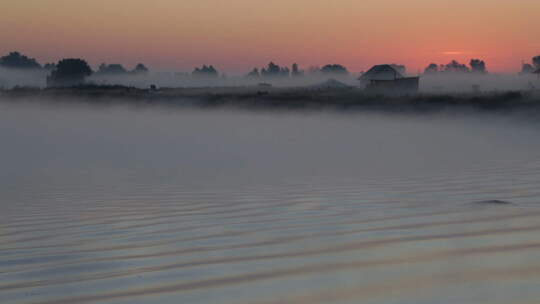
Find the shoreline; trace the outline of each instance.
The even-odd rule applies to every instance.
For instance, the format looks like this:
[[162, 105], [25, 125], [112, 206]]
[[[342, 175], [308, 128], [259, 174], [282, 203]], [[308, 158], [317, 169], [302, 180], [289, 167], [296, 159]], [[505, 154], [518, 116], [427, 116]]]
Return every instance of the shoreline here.
[[247, 87], [170, 88], [162, 88], [158, 90], [143, 89], [116, 85], [106, 86], [86, 86], [63, 88], [17, 88], [0, 90], [0, 102], [42, 102], [60, 104], [75, 104], [79, 103], [101, 105], [123, 104], [141, 106], [162, 105], [180, 107], [209, 108], [229, 108], [292, 110], [310, 109], [315, 110], [336, 110], [340, 111], [357, 110], [373, 110], [395, 112], [436, 112], [449, 109], [466, 108], [485, 111], [510, 112], [518, 110], [532, 111], [540, 111], [540, 91], [507, 91], [464, 93], [418, 93], [413, 95], [391, 96], [366, 92], [358, 88], [324, 88], [292, 87], [288, 88], [255, 86]]

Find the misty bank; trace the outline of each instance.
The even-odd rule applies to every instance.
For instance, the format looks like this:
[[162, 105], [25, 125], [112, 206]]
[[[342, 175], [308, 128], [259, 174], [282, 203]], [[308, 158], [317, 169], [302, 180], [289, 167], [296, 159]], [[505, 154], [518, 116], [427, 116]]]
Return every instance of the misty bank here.
[[465, 108], [489, 111], [540, 111], [540, 91], [500, 91], [476, 93], [429, 93], [400, 96], [388, 96], [377, 94], [371, 94], [356, 88], [283, 88], [254, 86], [250, 87], [174, 88], [148, 89], [120, 86], [82, 86], [68, 88], [14, 88], [0, 91], [0, 102], [16, 102], [70, 104], [80, 103], [84, 104], [107, 105], [123, 104], [138, 106], [149, 106], [156, 105], [180, 107], [211, 108], [224, 108], [294, 110], [375, 110], [395, 112], [435, 112], [444, 110]]

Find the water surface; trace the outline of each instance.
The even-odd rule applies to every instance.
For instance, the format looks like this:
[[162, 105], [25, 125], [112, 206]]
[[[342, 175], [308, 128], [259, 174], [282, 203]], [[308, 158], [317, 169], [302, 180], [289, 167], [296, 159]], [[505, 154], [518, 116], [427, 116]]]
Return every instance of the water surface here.
[[[508, 116], [477, 113], [450, 113], [434, 115], [359, 114], [208, 111], [107, 107], [23, 105], [0, 105], [0, 187], [0, 303], [422, 303], [534, 303], [540, 296], [540, 151], [538, 123]], [[474, 203], [500, 199], [513, 204]]]

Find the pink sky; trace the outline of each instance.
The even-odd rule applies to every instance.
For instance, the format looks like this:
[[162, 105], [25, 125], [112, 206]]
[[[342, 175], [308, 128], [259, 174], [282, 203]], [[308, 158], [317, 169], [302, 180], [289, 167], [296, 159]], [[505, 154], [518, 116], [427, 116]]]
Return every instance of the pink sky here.
[[23, 0], [0, 2], [0, 55], [16, 49], [44, 63], [56, 61], [65, 57], [82, 57], [95, 67], [101, 62], [125, 64], [129, 68], [140, 61], [155, 69], [191, 71], [195, 65], [212, 64], [221, 70], [233, 73], [244, 73], [256, 66], [261, 67], [271, 60], [284, 66], [297, 62], [303, 67], [340, 62], [354, 72], [366, 70], [373, 64], [386, 63], [404, 63], [412, 73], [432, 62], [443, 64], [455, 59], [466, 64], [472, 57], [485, 60], [491, 72], [514, 72], [519, 70], [521, 61], [540, 54], [540, 0], [334, 0], [152, 0]]

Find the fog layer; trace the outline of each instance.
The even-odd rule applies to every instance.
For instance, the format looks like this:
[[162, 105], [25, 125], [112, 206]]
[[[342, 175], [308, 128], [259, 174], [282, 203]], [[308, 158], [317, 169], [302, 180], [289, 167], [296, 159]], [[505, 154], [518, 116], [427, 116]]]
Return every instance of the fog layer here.
[[[335, 83], [327, 84], [328, 79], [336, 79], [344, 85], [355, 87], [361, 87], [358, 74], [342, 75], [307, 75], [300, 77], [270, 78], [252, 78], [240, 76], [224, 76], [213, 78], [197, 78], [185, 73], [155, 71], [144, 74], [105, 75], [94, 74], [85, 81], [89, 84], [106, 85], [119, 85], [140, 88], [148, 88], [152, 85], [159, 87], [232, 87], [255, 86], [262, 84], [268, 84], [278, 87], [318, 87], [335, 86]], [[509, 74], [485, 74], [463, 73], [442, 73], [420, 75], [420, 93], [471, 93], [502, 91], [527, 91], [540, 89], [540, 78], [533, 74], [515, 75]], [[23, 70], [0, 68], [0, 88], [9, 89], [17, 86], [22, 87], [30, 87], [45, 88], [47, 75], [51, 72], [46, 70]]]
[[0, 114], [0, 139], [2, 143], [2, 183], [13, 183], [20, 179], [35, 183], [68, 177], [87, 178], [99, 176], [99, 182], [107, 183], [133, 177], [145, 179], [154, 174], [165, 179], [172, 178], [181, 183], [205, 185], [215, 180], [239, 184], [256, 182], [325, 177], [335, 177], [368, 179], [379, 176], [415, 176], [440, 172], [449, 170], [458, 173], [473, 166], [491, 166], [500, 161], [518, 160], [523, 161], [540, 153], [540, 145], [535, 139], [538, 135], [538, 124], [502, 116], [458, 113], [427, 116], [403, 115], [304, 113], [286, 114], [222, 111], [202, 111], [159, 109], [134, 110], [120, 107], [92, 108], [81, 106], [64, 106], [60, 107], [32, 105], [20, 106], [2, 104]]

